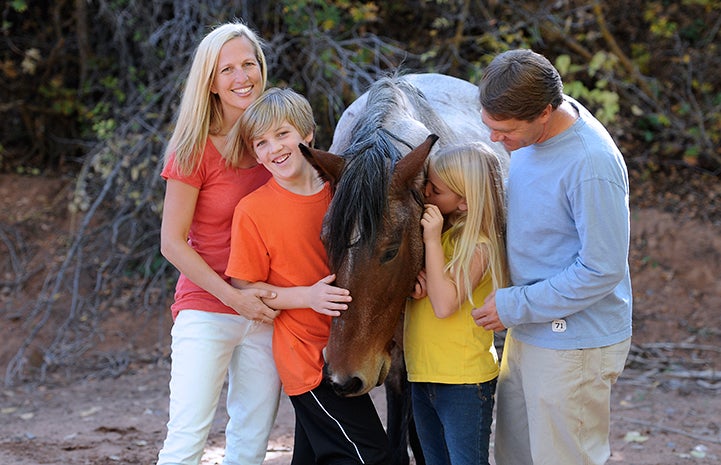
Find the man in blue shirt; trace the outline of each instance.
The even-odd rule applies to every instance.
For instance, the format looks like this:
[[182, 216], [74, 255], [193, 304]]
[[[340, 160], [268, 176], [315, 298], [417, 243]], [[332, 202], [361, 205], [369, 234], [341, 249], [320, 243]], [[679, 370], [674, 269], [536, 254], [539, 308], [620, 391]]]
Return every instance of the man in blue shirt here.
[[495, 457], [497, 465], [550, 465], [603, 464], [609, 459], [610, 389], [624, 367], [631, 339], [632, 294], [628, 260], [630, 228], [628, 175], [624, 159], [607, 130], [580, 103], [563, 94], [563, 86], [559, 73], [546, 58], [529, 50], [512, 50], [498, 55], [487, 68], [480, 84], [481, 118], [491, 130], [491, 140], [501, 142], [511, 154], [508, 178], [508, 210], [507, 243], [512, 285], [489, 296], [483, 306], [471, 312], [477, 324], [493, 331], [508, 328], [498, 383]]

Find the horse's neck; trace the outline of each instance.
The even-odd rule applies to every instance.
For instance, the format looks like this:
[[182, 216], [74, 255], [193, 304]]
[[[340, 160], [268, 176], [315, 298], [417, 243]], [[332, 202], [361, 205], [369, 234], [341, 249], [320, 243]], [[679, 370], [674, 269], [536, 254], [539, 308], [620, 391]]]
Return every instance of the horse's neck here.
[[404, 119], [390, 119], [385, 128], [392, 136], [394, 146], [398, 149], [400, 153], [406, 153], [419, 145], [425, 141], [426, 137], [430, 134], [430, 130], [419, 121], [406, 116]]

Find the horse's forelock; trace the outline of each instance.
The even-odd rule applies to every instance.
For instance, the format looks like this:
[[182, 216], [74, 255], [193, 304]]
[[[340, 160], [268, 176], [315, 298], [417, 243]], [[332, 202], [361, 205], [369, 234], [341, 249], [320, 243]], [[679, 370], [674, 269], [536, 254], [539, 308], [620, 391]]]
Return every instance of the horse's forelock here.
[[387, 203], [390, 167], [402, 156], [384, 133], [376, 132], [373, 137], [352, 145], [346, 153], [347, 163], [326, 216], [324, 238], [330, 264], [333, 271], [337, 271], [349, 247], [355, 245], [365, 246], [372, 245], [375, 241]]
[[[365, 105], [351, 132], [352, 136], [342, 155], [347, 160], [345, 169], [338, 184], [325, 220], [324, 239], [329, 261], [333, 271], [337, 271], [344, 259], [348, 249], [356, 239], [362, 242], [356, 245], [366, 246], [374, 244], [387, 203], [388, 184], [393, 167], [402, 156], [387, 133], [380, 129], [400, 119], [409, 119], [411, 113], [433, 112], [429, 105], [415, 109], [407, 109], [408, 105], [417, 105], [425, 100], [422, 95], [412, 84], [403, 83], [395, 78], [385, 78], [378, 81], [369, 89]], [[403, 140], [407, 134], [395, 134]]]

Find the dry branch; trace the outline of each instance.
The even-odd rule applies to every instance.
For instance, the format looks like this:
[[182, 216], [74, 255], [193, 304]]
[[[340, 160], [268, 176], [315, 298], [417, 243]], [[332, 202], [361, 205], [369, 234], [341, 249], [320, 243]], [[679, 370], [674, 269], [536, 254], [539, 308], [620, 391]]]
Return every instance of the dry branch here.
[[[627, 360], [627, 368], [624, 372], [624, 382], [646, 386], [662, 379], [670, 379], [693, 380], [699, 386], [705, 389], [716, 390], [721, 389], [721, 372], [715, 369], [707, 368], [709, 360], [713, 360], [718, 356], [700, 356], [690, 359], [682, 359], [674, 352], [679, 350], [703, 353], [708, 352], [716, 353], [721, 352], [721, 348], [716, 346], [685, 343], [659, 342], [655, 343], [633, 344]], [[687, 369], [691, 364], [706, 369]]]
[[627, 76], [640, 87], [649, 99], [656, 100], [656, 92], [653, 91], [648, 84], [645, 77], [640, 73], [636, 65], [626, 55], [618, 44], [614, 36], [609, 29], [606, 22], [602, 7], [602, 1], [595, 0], [592, 5], [594, 14], [601, 33], [613, 54], [618, 58], [625, 70]]
[[651, 429], [669, 433], [681, 435], [695, 439], [701, 442], [719, 444], [721, 444], [721, 440], [710, 436], [702, 436], [687, 431], [672, 427], [662, 425], [632, 418], [624, 417], [617, 417], [618, 420], [628, 423], [641, 425]]

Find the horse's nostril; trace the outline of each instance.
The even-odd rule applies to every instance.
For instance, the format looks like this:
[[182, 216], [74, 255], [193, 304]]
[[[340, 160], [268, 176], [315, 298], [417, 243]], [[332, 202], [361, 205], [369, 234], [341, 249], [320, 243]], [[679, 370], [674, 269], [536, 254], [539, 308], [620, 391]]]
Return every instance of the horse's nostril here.
[[332, 382], [332, 386], [334, 390], [338, 395], [343, 396], [352, 396], [357, 394], [362, 390], [363, 386], [362, 380], [358, 377], [353, 377], [342, 383]]

